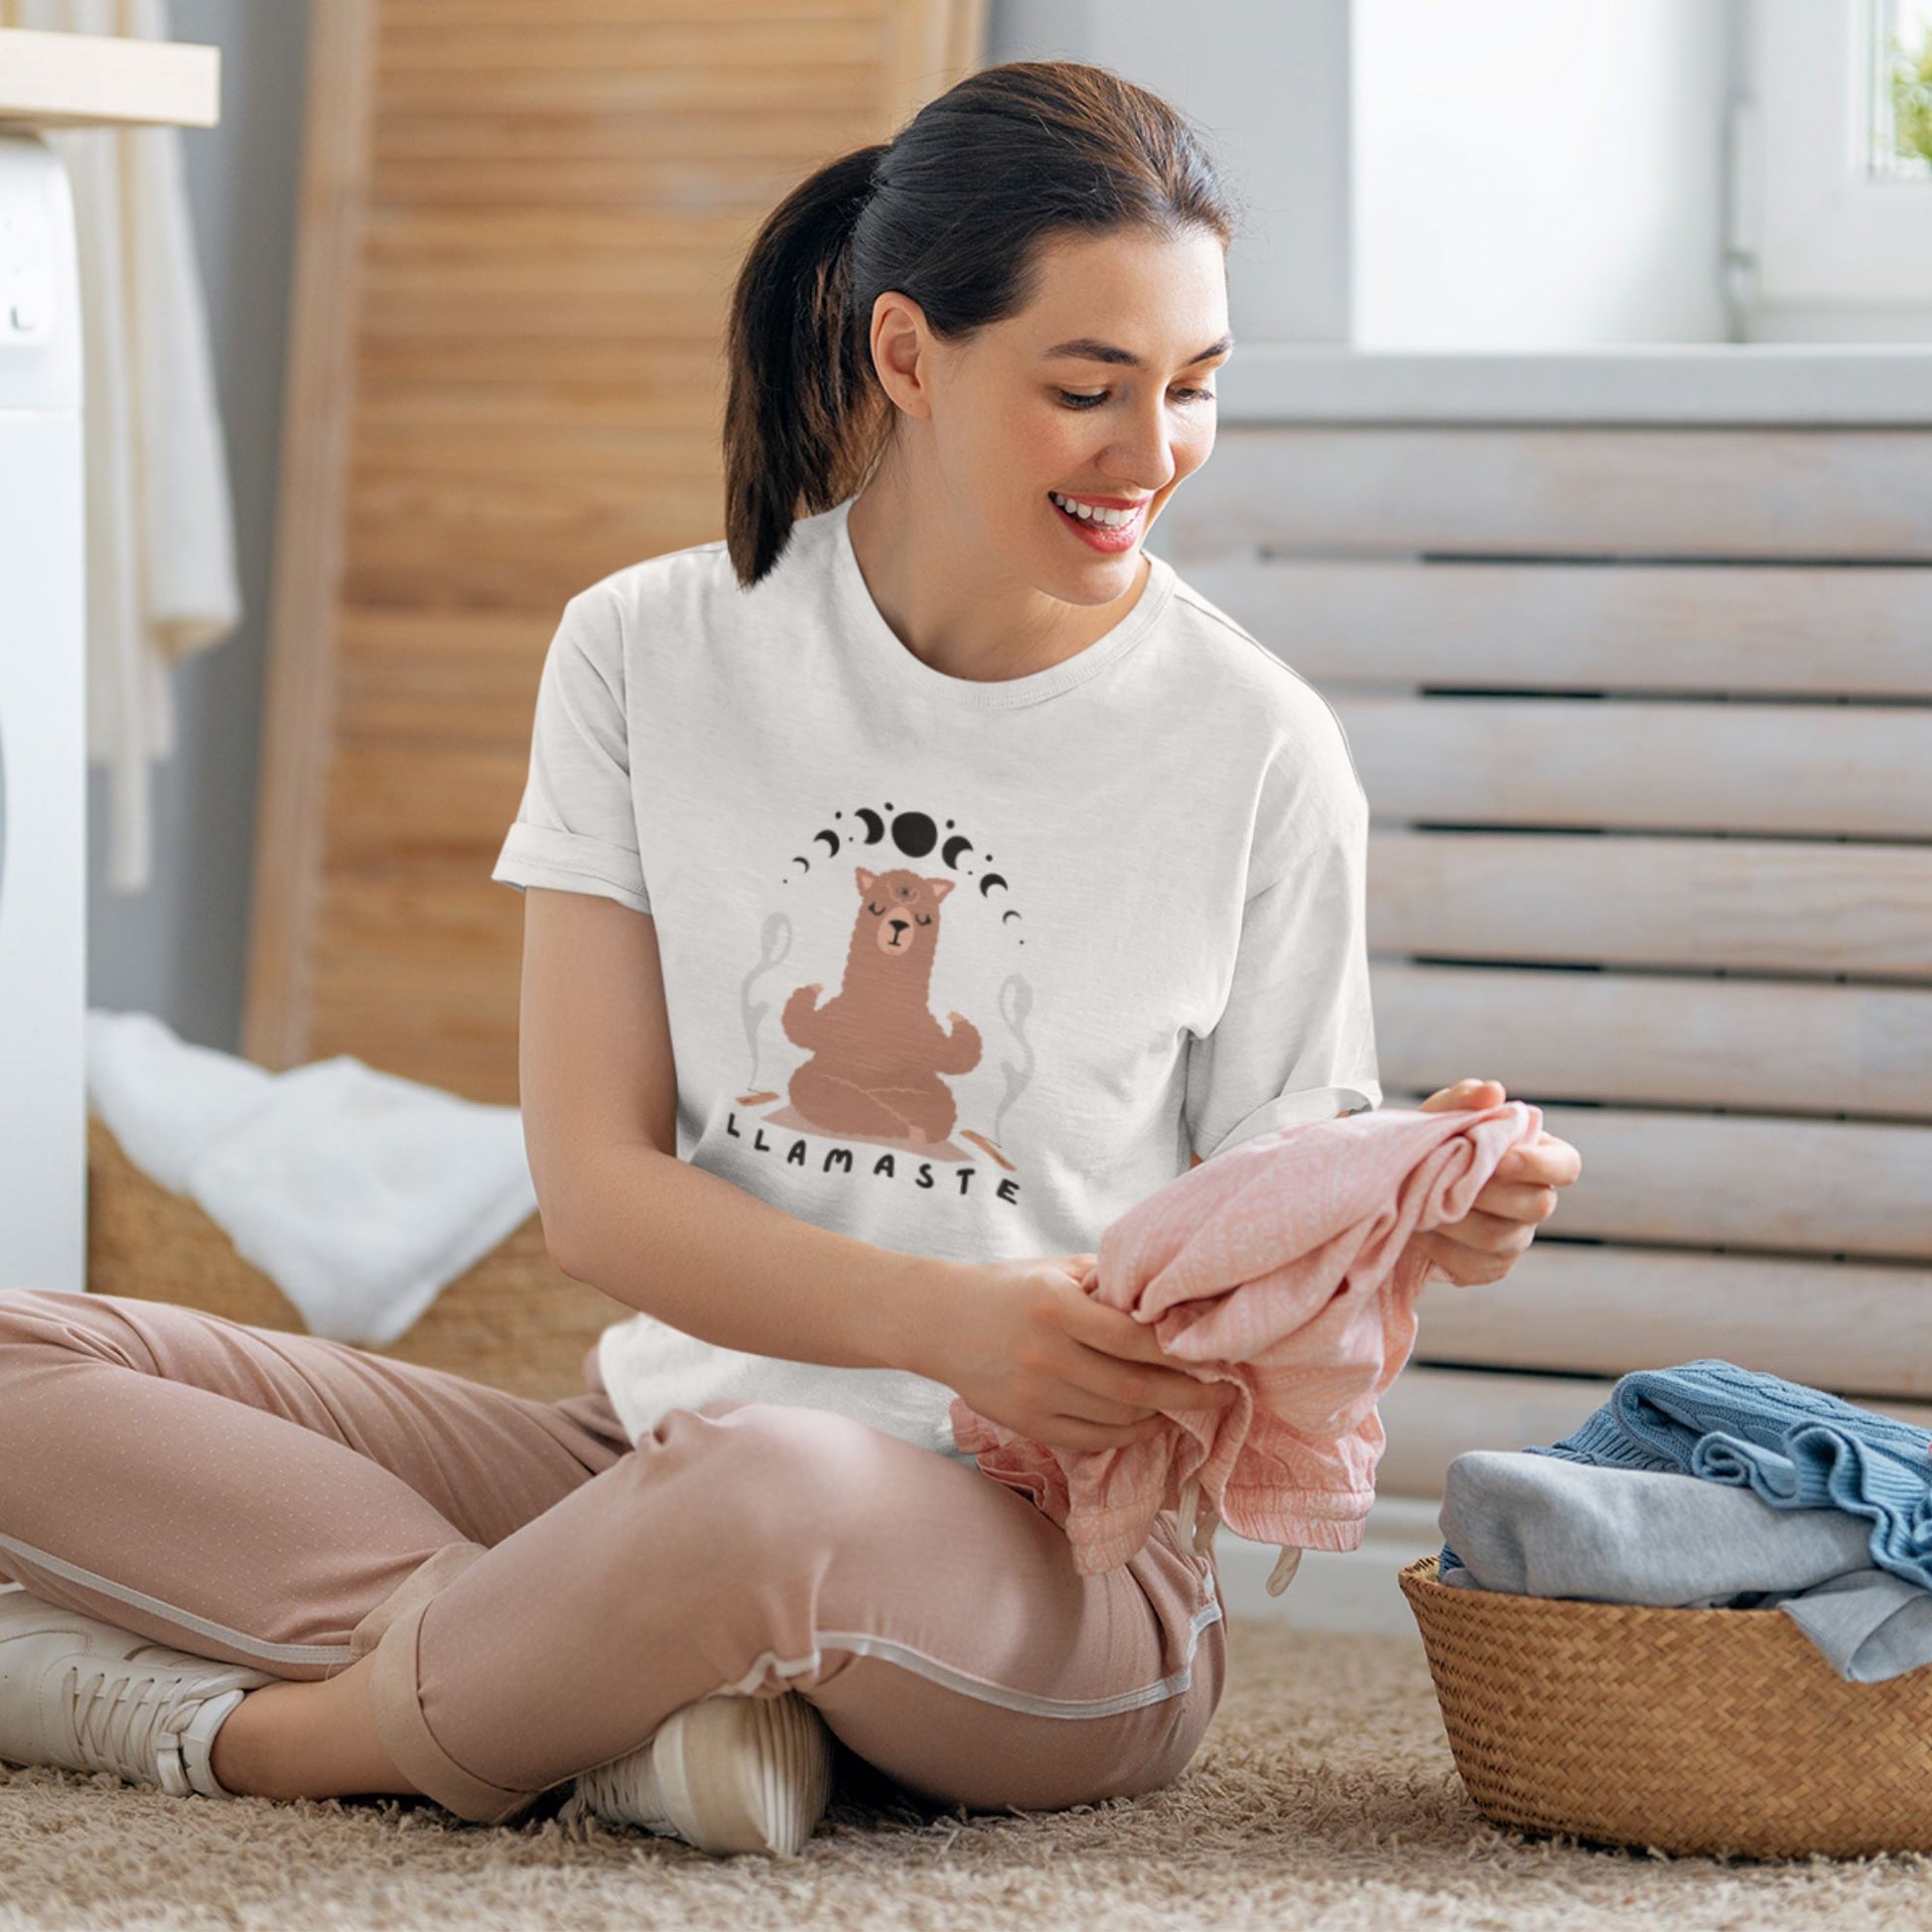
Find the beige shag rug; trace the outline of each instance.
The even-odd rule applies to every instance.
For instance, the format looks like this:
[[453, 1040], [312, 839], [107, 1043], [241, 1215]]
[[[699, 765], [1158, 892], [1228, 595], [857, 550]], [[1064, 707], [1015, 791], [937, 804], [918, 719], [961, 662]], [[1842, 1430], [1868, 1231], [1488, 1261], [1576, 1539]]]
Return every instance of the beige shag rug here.
[[605, 1825], [565, 1829], [556, 1819], [567, 1785], [509, 1826], [467, 1826], [424, 1799], [184, 1801], [99, 1776], [0, 1767], [0, 1928], [264, 1928], [264, 1932], [462, 1927], [474, 1932], [832, 1927], [858, 1932], [963, 1932], [963, 1928], [1143, 1932], [1159, 1929], [1471, 1927], [1487, 1932], [1640, 1924], [1682, 1932], [1855, 1925], [1866, 1932], [1932, 1925], [1932, 1859], [1907, 1855], [1851, 1862], [1677, 1859], [1529, 1837], [1491, 1826], [1471, 1805], [1455, 1773], [1420, 1644], [1400, 1637], [1339, 1634], [1239, 1617], [1230, 1621], [1230, 1685], [1203, 1745], [1181, 1781], [1160, 1793], [1057, 1813], [966, 1815], [917, 1810], [845, 1758], [838, 1802], [801, 1860], [714, 1859], [676, 1841]]

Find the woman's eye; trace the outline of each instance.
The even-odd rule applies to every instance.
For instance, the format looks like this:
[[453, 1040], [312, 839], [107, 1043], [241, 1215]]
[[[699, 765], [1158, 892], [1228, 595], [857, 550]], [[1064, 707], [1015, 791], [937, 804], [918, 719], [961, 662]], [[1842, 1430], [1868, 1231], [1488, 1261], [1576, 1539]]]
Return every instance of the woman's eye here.
[[[1059, 390], [1059, 397], [1067, 406], [1075, 409], [1088, 408], [1106, 401], [1108, 391], [1091, 394]], [[1196, 388], [1182, 388], [1175, 393], [1188, 401], [1210, 401], [1214, 399], [1215, 391]]]

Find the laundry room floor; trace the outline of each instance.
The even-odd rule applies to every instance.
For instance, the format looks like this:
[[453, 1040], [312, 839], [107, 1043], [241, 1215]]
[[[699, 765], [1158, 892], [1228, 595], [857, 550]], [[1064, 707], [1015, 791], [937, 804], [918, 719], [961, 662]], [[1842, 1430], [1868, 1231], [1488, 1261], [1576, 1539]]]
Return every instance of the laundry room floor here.
[[1200, 1750], [1180, 1781], [1161, 1792], [1058, 1813], [966, 1815], [912, 1809], [888, 1788], [847, 1783], [801, 1860], [714, 1859], [676, 1841], [613, 1826], [565, 1827], [555, 1818], [567, 1785], [509, 1826], [474, 1827], [422, 1799], [182, 1800], [99, 1776], [0, 1767], [0, 1928], [212, 1926], [227, 1928], [467, 1927], [477, 1932], [746, 1928], [1107, 1928], [1107, 1932], [1289, 1926], [1359, 1932], [1432, 1925], [1539, 1932], [1641, 1923], [1686, 1932], [1856, 1924], [1869, 1932], [1932, 1923], [1932, 1860], [1910, 1855], [1834, 1863], [1674, 1858], [1529, 1837], [1492, 1826], [1473, 1808], [1457, 1778], [1421, 1648], [1407, 1638], [1302, 1629], [1283, 1620], [1233, 1617], [1229, 1625], [1230, 1684]]

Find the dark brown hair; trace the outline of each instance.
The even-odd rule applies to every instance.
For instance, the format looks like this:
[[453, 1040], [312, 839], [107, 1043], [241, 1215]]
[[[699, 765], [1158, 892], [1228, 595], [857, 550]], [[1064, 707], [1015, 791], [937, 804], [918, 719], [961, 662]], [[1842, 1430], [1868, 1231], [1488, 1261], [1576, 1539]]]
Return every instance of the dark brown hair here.
[[1189, 122], [1165, 100], [1098, 66], [1057, 61], [1011, 63], [977, 70], [928, 103], [892, 139], [830, 161], [798, 185], [766, 217], [749, 249], [733, 290], [728, 332], [729, 385], [724, 429], [727, 547], [741, 585], [749, 590], [781, 558], [795, 517], [828, 509], [860, 490], [891, 441], [893, 410], [872, 366], [869, 330], [876, 297], [890, 289], [915, 300], [938, 338], [955, 343], [1026, 308], [1036, 291], [1037, 250], [1051, 235], [1140, 229], [1168, 236], [1202, 227], [1229, 244], [1242, 214]]

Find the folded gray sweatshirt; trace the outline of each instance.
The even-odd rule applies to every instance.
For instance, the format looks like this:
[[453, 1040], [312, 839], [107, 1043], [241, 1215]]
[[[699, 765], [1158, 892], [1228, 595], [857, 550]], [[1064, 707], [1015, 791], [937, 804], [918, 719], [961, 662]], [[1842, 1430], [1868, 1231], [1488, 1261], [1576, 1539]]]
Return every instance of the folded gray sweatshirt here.
[[1635, 1470], [1506, 1450], [1463, 1452], [1449, 1463], [1440, 1526], [1465, 1568], [1443, 1575], [1445, 1585], [1542, 1596], [1687, 1607], [1781, 1608], [1848, 1681], [1879, 1682], [1932, 1661], [1932, 1591], [1871, 1563], [1869, 1521], [1835, 1508], [1787, 1509], [1767, 1504], [1750, 1489], [1678, 1473]]

